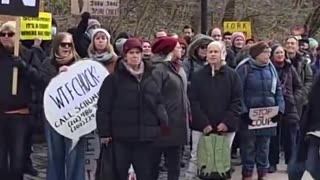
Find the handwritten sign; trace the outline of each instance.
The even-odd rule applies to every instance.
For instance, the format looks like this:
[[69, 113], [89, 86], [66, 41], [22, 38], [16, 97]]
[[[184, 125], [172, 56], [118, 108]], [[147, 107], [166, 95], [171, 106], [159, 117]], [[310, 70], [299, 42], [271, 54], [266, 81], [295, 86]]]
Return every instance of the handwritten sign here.
[[81, 14], [84, 12], [88, 12], [92, 15], [99, 16], [119, 16], [120, 14], [120, 0], [71, 0], [71, 13], [76, 15], [80, 15]]
[[252, 121], [253, 121], [252, 125], [249, 125], [248, 129], [261, 129], [275, 127], [277, 126], [277, 123], [272, 122], [271, 119], [277, 115], [279, 111], [279, 107], [277, 106], [273, 107], [255, 108], [250, 109], [249, 116]]
[[33, 40], [38, 37], [42, 39], [43, 40], [51, 40], [52, 36], [51, 34], [52, 22], [52, 17], [51, 13], [40, 12], [39, 15], [39, 17], [22, 17], [21, 20], [21, 39], [24, 40]]
[[252, 36], [252, 29], [251, 22], [249, 21], [225, 21], [223, 24], [224, 33], [225, 32], [232, 32], [230, 33], [237, 32], [243, 32], [246, 38], [251, 38]]
[[50, 82], [44, 93], [44, 109], [45, 115], [50, 125], [61, 135], [70, 139], [74, 142], [78, 142], [79, 138], [91, 132], [96, 129], [96, 116], [97, 102], [99, 97], [98, 93], [105, 77], [110, 73], [100, 63], [90, 60], [82, 60], [69, 67], [68, 71], [61, 73]]

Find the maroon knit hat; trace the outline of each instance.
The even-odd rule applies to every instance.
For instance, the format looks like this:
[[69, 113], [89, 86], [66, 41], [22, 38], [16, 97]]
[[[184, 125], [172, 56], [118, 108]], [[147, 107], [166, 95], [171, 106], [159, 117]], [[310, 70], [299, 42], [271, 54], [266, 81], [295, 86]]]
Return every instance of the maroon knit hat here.
[[134, 48], [136, 48], [140, 50], [141, 52], [143, 51], [142, 47], [142, 43], [139, 39], [135, 38], [131, 38], [127, 40], [123, 46], [124, 48], [124, 54], [125, 54], [130, 50]]
[[166, 55], [173, 51], [176, 46], [178, 42], [178, 40], [174, 38], [170, 37], [161, 37], [163, 38], [159, 38], [152, 46], [152, 53], [155, 54], [162, 54]]

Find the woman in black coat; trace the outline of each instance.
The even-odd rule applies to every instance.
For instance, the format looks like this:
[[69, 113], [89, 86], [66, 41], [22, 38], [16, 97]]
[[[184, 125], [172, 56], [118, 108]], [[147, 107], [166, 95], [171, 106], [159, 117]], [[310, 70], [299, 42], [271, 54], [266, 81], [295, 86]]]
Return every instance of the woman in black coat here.
[[[207, 60], [209, 64], [194, 74], [191, 81], [189, 96], [191, 105], [192, 117], [191, 129], [202, 132], [203, 134], [214, 133], [221, 133], [228, 136], [230, 140], [230, 149], [234, 137], [234, 133], [238, 127], [238, 122], [241, 110], [241, 103], [240, 99], [241, 95], [241, 88], [240, 79], [235, 70], [226, 65], [225, 58], [226, 60], [226, 52], [224, 42], [213, 42], [208, 45], [207, 54]], [[196, 159], [192, 159], [190, 163], [196, 164]], [[196, 169], [191, 170], [196, 172]], [[192, 142], [197, 144], [198, 142]], [[189, 171], [191, 171], [189, 166]]]
[[161, 126], [166, 126], [167, 120], [167, 114], [161, 102], [160, 95], [161, 90], [158, 86], [156, 79], [152, 74], [154, 68], [146, 62], [142, 61], [142, 48], [141, 41], [137, 39], [128, 39], [124, 45], [125, 59], [119, 63], [117, 71], [107, 77], [104, 81], [100, 91], [100, 97], [98, 102], [97, 121], [98, 133], [102, 139], [102, 143], [108, 143], [112, 142], [114, 148], [116, 169], [118, 175], [120, 180], [128, 180], [128, 169], [132, 163], [138, 180], [151, 180], [151, 155], [153, 142], [159, 138], [161, 131]]
[[303, 94], [303, 90], [302, 83], [296, 70], [289, 60], [287, 60], [285, 56], [285, 52], [284, 48], [280, 45], [276, 45], [272, 47], [271, 56], [271, 60], [277, 71], [281, 84], [285, 102], [285, 112], [282, 121], [279, 122], [278, 127], [278, 131], [277, 136], [272, 137], [270, 144], [269, 162], [270, 164], [269, 173], [274, 173], [277, 169], [276, 165], [279, 163], [279, 155], [281, 143], [283, 145], [285, 153], [285, 161], [287, 165], [291, 157], [292, 151], [296, 146], [297, 136], [299, 126], [299, 122], [300, 118], [297, 104], [301, 101]]

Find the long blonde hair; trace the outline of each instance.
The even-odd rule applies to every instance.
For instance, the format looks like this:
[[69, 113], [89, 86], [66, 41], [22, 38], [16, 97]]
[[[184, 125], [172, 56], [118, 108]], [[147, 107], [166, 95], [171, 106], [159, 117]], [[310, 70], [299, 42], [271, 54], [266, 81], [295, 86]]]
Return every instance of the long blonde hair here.
[[71, 34], [66, 32], [61, 32], [56, 35], [55, 34], [52, 44], [51, 56], [50, 54], [51, 59], [54, 59], [56, 54], [58, 53], [59, 47], [61, 43], [63, 40], [64, 39], [68, 36], [70, 36], [72, 41], [71, 42], [72, 44], [71, 51], [74, 57], [74, 58], [76, 61], [80, 59], [80, 57], [76, 51], [74, 42]]

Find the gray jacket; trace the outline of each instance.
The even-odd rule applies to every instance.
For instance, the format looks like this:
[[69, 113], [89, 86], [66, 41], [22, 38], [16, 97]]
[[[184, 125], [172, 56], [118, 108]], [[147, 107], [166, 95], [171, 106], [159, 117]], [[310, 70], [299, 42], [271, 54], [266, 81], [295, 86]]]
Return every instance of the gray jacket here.
[[187, 137], [188, 123], [188, 116], [189, 102], [187, 96], [187, 80], [186, 75], [182, 67], [177, 72], [172, 62], [168, 62], [164, 61], [165, 57], [156, 55], [151, 58], [151, 60], [156, 68], [155, 68], [153, 72], [154, 78], [156, 78], [158, 82], [157, 84], [161, 87], [164, 103], [168, 114], [169, 126], [169, 130], [168, 134], [162, 136], [156, 144], [162, 146], [172, 146], [183, 145], [187, 143], [188, 135]]

